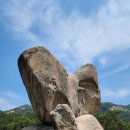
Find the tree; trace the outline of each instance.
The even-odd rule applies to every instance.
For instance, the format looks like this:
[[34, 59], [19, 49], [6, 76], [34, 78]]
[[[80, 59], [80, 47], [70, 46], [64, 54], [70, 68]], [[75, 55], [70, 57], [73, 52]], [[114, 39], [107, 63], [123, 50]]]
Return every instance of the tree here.
[[0, 130], [20, 130], [20, 129], [29, 125], [39, 124], [37, 123], [39, 123], [37, 118], [36, 117], [33, 113], [27, 112], [27, 114], [19, 114], [11, 113], [1, 112], [0, 110]]
[[105, 114], [95, 114], [95, 115], [101, 124], [103, 126], [104, 130], [130, 130], [130, 123], [125, 122], [119, 118], [119, 115], [122, 111], [118, 109], [110, 111], [109, 111]]

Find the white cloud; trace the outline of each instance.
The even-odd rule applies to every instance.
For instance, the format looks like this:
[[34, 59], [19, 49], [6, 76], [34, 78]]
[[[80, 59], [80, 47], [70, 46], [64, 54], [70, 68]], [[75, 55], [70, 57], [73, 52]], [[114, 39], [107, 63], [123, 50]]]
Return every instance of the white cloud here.
[[[96, 14], [88, 16], [85, 16], [75, 10], [67, 16], [62, 10], [60, 6], [57, 1], [51, 0], [44, 0], [35, 1], [37, 0], [28, 1], [22, 0], [16, 1], [18, 0], [13, 0], [8, 5], [8, 9], [6, 12], [11, 21], [11, 28], [16, 34], [20, 36], [24, 39], [27, 39], [31, 43], [41, 43], [45, 46], [49, 48], [60, 60], [64, 60], [66, 67], [70, 69], [70, 66], [74, 65], [73, 70], [83, 64], [87, 62], [93, 62], [96, 57], [99, 56], [105, 52], [117, 51], [127, 49], [125, 48], [130, 48], [130, 36], [129, 38], [130, 30], [130, 1], [128, 0], [124, 1], [120, 0], [109, 0], [107, 4], [100, 8]], [[103, 60], [103, 64], [105, 63]], [[32, 45], [38, 45], [34, 44]]]
[[105, 57], [101, 57], [99, 60], [99, 62], [103, 68], [106, 64], [107, 60], [107, 58]]
[[6, 103], [8, 101], [4, 100], [6, 99], [0, 98], [0, 105], [2, 105]]
[[22, 97], [16, 93], [12, 91], [5, 91], [0, 93], [3, 94], [3, 95], [13, 99], [21, 99]]
[[10, 104], [10, 102], [4, 98], [1, 98], [0, 96], [0, 110], [8, 110], [16, 107], [16, 105]]
[[117, 100], [125, 98], [129, 96], [130, 96], [130, 89], [126, 88], [120, 88], [120, 89], [113, 91], [115, 90], [112, 90], [106, 89], [102, 91], [102, 97], [104, 98], [115, 99], [119, 99]]
[[[28, 45], [30, 43], [32, 44], [36, 42], [38, 45], [41, 41], [41, 37], [40, 37], [34, 33], [33, 34], [32, 28], [36, 26], [37, 26], [39, 31], [39, 28], [41, 32], [44, 33], [44, 32], [47, 33], [48, 27], [49, 26], [54, 22], [54, 18], [56, 18], [57, 17], [59, 12], [59, 7], [54, 3], [57, 1], [51, 0], [38, 0], [40, 1], [34, 0], [18, 0], [20, 1], [14, 0], [8, 0], [7, 2], [3, 2], [5, 3], [3, 9], [5, 13], [8, 18], [8, 28], [12, 30], [14, 34], [20, 38], [24, 38], [23, 39], [28, 41]], [[44, 35], [42, 34], [41, 34], [42, 36]], [[42, 26], [43, 28], [40, 27]], [[47, 27], [47, 31], [46, 29]]]
[[18, 107], [18, 105], [8, 104], [10, 103], [6, 104], [0, 108], [2, 109], [0, 110], [4, 110], [3, 111], [12, 109]]
[[12, 109], [19, 106], [20, 105], [21, 105], [23, 104], [19, 103], [23, 101], [23, 99], [20, 95], [13, 91], [1, 91], [0, 94], [1, 98], [0, 96], [0, 110], [7, 110]]
[[113, 75], [121, 72], [129, 68], [130, 68], [130, 63], [124, 63], [123, 65], [121, 64], [122, 65], [116, 68], [110, 69], [112, 70], [107, 73], [103, 74], [99, 77], [100, 79]]
[[0, 106], [0, 110], [4, 111], [12, 109], [18, 107], [18, 105], [16, 105], [10, 104], [9, 102]]

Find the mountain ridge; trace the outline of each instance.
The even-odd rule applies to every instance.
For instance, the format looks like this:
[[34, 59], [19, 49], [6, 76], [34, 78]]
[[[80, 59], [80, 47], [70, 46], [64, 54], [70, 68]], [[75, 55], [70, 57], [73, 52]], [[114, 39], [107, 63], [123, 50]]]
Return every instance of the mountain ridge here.
[[[102, 102], [100, 107], [99, 110], [100, 112], [102, 109], [105, 109], [105, 111], [110, 108], [114, 106], [117, 107], [121, 107], [128, 110], [129, 112], [130, 110], [130, 104], [126, 105], [117, 104], [110, 102]], [[32, 106], [29, 104], [26, 104], [22, 105], [18, 107], [13, 108], [8, 110], [0, 110], [0, 111], [7, 112], [12, 111], [16, 111], [20, 109], [32, 109]], [[104, 108], [104, 107], [105, 107], [106, 108]]]
[[[103, 102], [102, 101], [101, 106], [98, 112], [97, 113], [101, 114], [105, 114], [109, 111], [111, 111], [117, 109], [122, 111], [120, 115], [118, 116], [125, 121], [130, 121], [130, 104], [126, 105], [120, 105], [110, 102]], [[30, 114], [34, 117], [35, 114], [31, 105], [29, 104], [24, 104], [26, 105], [22, 105], [20, 106], [9, 110], [3, 111], [0, 110], [0, 112], [4, 112], [8, 114], [10, 113], [18, 115], [32, 113]]]
[[[114, 104], [116, 103], [108, 102], [102, 102], [98, 112], [104, 113], [108, 111], [107, 110], [113, 107], [122, 108], [126, 110], [126, 111], [130, 111], [130, 104], [126, 105]], [[13, 108], [8, 110], [0, 110], [0, 111], [5, 112], [9, 112], [13, 111], [16, 112], [17, 111], [26, 109], [27, 110], [32, 110], [32, 106], [29, 104], [25, 104], [23, 105], [22, 105], [18, 107]]]
[[122, 111], [130, 111], [130, 104], [126, 105], [121, 105], [115, 104], [111, 102], [103, 102], [102, 101], [101, 106], [98, 112], [101, 113], [105, 113], [110, 110], [119, 109]]

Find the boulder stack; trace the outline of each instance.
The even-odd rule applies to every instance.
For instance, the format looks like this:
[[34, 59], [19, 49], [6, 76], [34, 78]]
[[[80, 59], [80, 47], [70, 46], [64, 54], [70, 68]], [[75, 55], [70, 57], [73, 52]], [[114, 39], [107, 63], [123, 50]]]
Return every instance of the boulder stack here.
[[[57, 128], [54, 130], [61, 130], [60, 127], [55, 127], [58, 122], [57, 123], [56, 119], [58, 115], [54, 112], [60, 112], [58, 111], [59, 107], [58, 103], [59, 104], [67, 104], [65, 105], [60, 105], [62, 106], [60, 110], [65, 114], [66, 114], [66, 110], [72, 111], [69, 114], [68, 119], [72, 119], [72, 113], [74, 116], [74, 123], [70, 122], [70, 124], [75, 124], [75, 117], [78, 117], [87, 114], [92, 113], [97, 111], [100, 105], [100, 91], [98, 87], [98, 78], [97, 74], [96, 69], [93, 65], [89, 64], [88, 64], [84, 66], [78, 71], [69, 76], [64, 68], [58, 61], [48, 50], [43, 47], [35, 47], [30, 49], [23, 52], [20, 56], [18, 60], [18, 65], [19, 69], [23, 82], [25, 86], [30, 100], [34, 110], [38, 116], [40, 121], [44, 124], [51, 124], [53, 118], [53, 122], [55, 128]], [[72, 130], [66, 127], [65, 128], [64, 130]], [[76, 130], [76, 127], [72, 126], [73, 130], [75, 130]], [[61, 120], [58, 121], [61, 123]], [[65, 119], [63, 116], [63, 120]]]

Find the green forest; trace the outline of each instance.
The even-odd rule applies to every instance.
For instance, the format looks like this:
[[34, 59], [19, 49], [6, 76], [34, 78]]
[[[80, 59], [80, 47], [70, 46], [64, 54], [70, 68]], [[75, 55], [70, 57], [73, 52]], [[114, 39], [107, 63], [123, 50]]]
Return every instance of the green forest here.
[[126, 121], [120, 118], [120, 114], [122, 114], [122, 111], [118, 110], [115, 110], [111, 111], [106, 112], [108, 113], [102, 114], [96, 114], [98, 113], [94, 114], [97, 118], [101, 125], [103, 126], [104, 130], [130, 130], [130, 122], [128, 121]]
[[25, 127], [31, 125], [39, 124], [39, 122], [31, 106], [29, 105], [25, 105], [8, 111], [0, 111], [0, 130], [20, 130], [20, 129]]
[[[30, 125], [33, 125], [40, 124], [40, 123], [33, 110], [31, 105], [24, 105], [8, 111], [0, 111], [0, 130], [20, 130], [20, 129]], [[108, 103], [103, 103], [100, 108], [99, 112], [95, 113], [94, 114], [105, 130], [130, 130], [130, 114], [129, 107], [123, 106], [119, 108], [123, 108], [123, 110], [121, 109], [117, 109], [110, 111], [110, 109], [109, 108], [116, 104]]]

